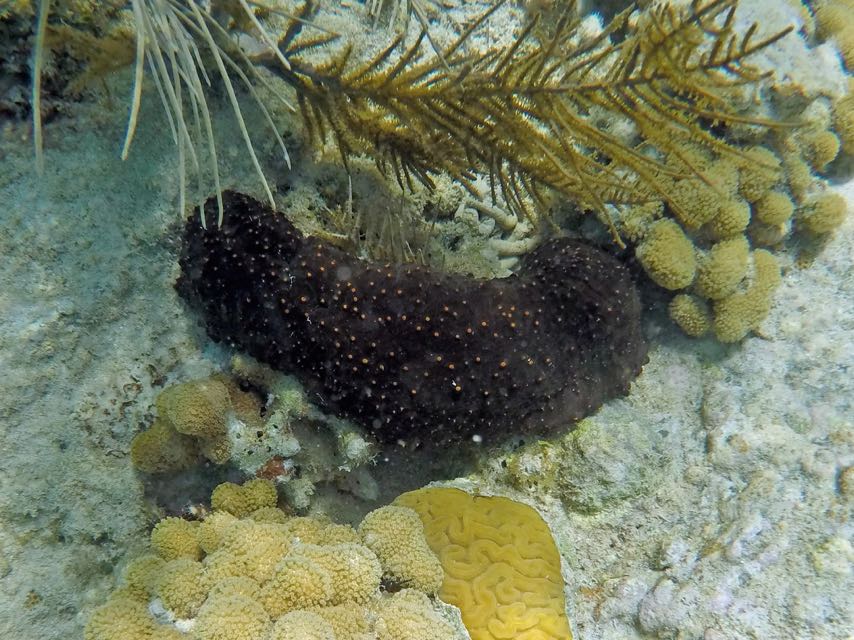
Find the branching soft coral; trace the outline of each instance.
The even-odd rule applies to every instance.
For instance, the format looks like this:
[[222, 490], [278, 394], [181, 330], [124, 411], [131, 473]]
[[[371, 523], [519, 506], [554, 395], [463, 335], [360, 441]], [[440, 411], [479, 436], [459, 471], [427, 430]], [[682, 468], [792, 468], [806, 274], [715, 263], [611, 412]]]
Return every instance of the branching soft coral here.
[[[754, 38], [755, 28], [742, 35], [733, 28], [737, 0], [695, 0], [688, 9], [656, 4], [631, 25], [628, 11], [617, 16], [597, 37], [585, 40], [579, 36], [580, 21], [568, 10], [546, 41], [539, 40], [536, 16], [509, 46], [473, 52], [467, 44], [472, 35], [486, 28], [490, 17], [503, 1], [488, 10], [439, 55], [430, 55], [424, 44], [425, 32], [411, 45], [401, 35], [368, 62], [353, 62], [353, 46], [346, 44], [328, 60], [320, 64], [310, 52], [335, 40], [335, 36], [305, 37], [297, 26], [287, 31], [280, 40], [280, 50], [291, 62], [288, 70], [267, 53], [256, 57], [295, 88], [308, 130], [319, 145], [333, 139], [345, 163], [357, 154], [373, 157], [381, 168], [391, 171], [402, 186], [417, 180], [432, 186], [432, 176], [444, 171], [475, 193], [475, 173], [489, 173], [493, 187], [514, 211], [533, 216], [532, 201], [545, 211], [544, 188], [552, 188], [584, 208], [597, 210], [606, 219], [607, 204], [664, 199], [679, 211], [668, 190], [675, 177], [701, 178], [700, 172], [680, 150], [689, 142], [703, 145], [722, 155], [739, 153], [705, 127], [706, 121], [729, 123], [744, 120], [728, 104], [726, 92], [764, 77], [745, 62], [750, 55], [780, 39], [787, 31], [762, 39]], [[638, 143], [629, 142], [592, 122], [591, 112], [605, 113], [632, 123], [640, 135]], [[678, 160], [665, 166], [658, 158], [666, 156]], [[306, 3], [303, 18], [311, 17], [311, 2]]]

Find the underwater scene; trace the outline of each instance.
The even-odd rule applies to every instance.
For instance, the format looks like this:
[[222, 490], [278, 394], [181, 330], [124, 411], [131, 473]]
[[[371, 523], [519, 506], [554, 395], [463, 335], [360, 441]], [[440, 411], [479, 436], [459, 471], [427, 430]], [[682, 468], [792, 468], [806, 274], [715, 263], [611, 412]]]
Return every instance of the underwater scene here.
[[853, 640], [854, 627], [854, 0], [0, 0], [0, 640]]

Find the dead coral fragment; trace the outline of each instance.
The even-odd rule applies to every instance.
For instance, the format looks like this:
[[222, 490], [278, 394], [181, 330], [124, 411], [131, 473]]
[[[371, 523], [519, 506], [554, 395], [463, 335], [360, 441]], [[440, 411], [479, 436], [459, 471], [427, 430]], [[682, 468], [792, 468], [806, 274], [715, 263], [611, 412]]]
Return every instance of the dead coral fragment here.
[[654, 223], [637, 248], [636, 255], [650, 278], [660, 286], [669, 290], [677, 290], [689, 286], [695, 278], [696, 264], [693, 244], [677, 223], [669, 219], [663, 219]]

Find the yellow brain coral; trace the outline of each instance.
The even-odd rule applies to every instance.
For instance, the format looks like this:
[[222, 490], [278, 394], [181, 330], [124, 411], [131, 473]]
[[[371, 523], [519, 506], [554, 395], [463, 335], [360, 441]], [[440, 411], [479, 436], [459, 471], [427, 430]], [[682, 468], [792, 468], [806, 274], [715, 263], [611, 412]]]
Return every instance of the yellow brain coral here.
[[501, 497], [473, 496], [457, 489], [429, 488], [402, 494], [394, 503], [411, 508], [418, 513], [423, 522], [428, 544], [439, 557], [445, 571], [445, 578], [440, 593], [441, 599], [460, 608], [463, 620], [473, 640], [495, 640], [509, 638], [570, 640], [571, 634], [566, 615], [560, 557], [548, 527], [536, 511], [529, 506]]
[[422, 523], [417, 513], [407, 507], [393, 506], [386, 506], [369, 513], [362, 521], [359, 530], [367, 547], [377, 554], [385, 570], [385, 575], [396, 583], [417, 589], [426, 593], [437, 593], [442, 584], [444, 576], [442, 565], [427, 544]]
[[696, 265], [693, 243], [684, 233], [677, 223], [669, 219], [661, 219], [652, 224], [647, 234], [638, 246], [636, 253], [641, 264], [651, 279], [664, 288], [672, 291], [689, 286], [695, 277]]

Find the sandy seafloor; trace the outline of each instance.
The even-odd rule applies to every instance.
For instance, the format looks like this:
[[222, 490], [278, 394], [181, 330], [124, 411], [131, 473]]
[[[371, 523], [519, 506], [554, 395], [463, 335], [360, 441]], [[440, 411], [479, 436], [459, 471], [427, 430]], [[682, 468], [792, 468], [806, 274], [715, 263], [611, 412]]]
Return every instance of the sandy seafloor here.
[[[469, 483], [537, 503], [554, 529], [566, 566], [568, 610], [580, 640], [651, 638], [722, 639], [751, 638], [844, 639], [854, 637], [854, 273], [854, 215], [809, 268], [788, 270], [760, 335], [730, 347], [683, 338], [656, 313], [646, 322], [651, 341], [650, 362], [626, 399], [611, 402], [575, 434], [560, 464], [559, 482], [542, 482], [543, 458], [532, 453], [511, 486], [500, 486], [507, 473], [497, 462]], [[154, 100], [149, 101], [129, 160], [118, 159], [126, 112], [121, 108], [81, 107], [79, 116], [47, 126], [46, 174], [37, 177], [25, 128], [9, 127], [0, 136], [0, 479], [0, 638], [19, 640], [79, 639], [87, 615], [114, 588], [117, 565], [141, 551], [158, 506], [145, 499], [142, 479], [129, 467], [129, 440], [150, 421], [153, 399], [163, 384], [204, 375], [222, 365], [223, 353], [211, 347], [173, 290], [179, 223], [174, 155]], [[241, 162], [242, 144], [237, 137], [223, 144], [225, 185], [259, 188], [248, 167]], [[854, 203], [854, 183], [840, 187]]]

